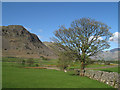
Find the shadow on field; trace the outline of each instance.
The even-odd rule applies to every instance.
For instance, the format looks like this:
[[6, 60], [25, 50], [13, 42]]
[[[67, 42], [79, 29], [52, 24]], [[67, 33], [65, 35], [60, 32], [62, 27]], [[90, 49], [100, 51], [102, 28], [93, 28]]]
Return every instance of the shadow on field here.
[[100, 70], [103, 71], [108, 72], [112, 72], [114, 71], [106, 70]]

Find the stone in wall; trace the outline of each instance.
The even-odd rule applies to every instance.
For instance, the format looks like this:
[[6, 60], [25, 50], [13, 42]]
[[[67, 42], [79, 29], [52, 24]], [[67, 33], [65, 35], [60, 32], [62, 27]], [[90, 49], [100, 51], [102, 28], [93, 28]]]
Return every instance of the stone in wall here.
[[94, 78], [96, 80], [101, 80], [101, 77], [103, 73], [102, 71], [95, 71], [94, 74], [95, 75]]
[[94, 72], [93, 70], [89, 70], [85, 72], [85, 76], [86, 76], [90, 78], [94, 78], [95, 73]]

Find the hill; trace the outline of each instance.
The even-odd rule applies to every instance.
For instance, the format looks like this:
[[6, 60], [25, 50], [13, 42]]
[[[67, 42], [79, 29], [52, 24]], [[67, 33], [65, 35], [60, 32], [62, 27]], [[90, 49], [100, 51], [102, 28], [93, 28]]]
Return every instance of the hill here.
[[113, 52], [120, 51], [120, 48], [113, 48], [115, 49], [111, 49], [110, 52]]
[[9, 25], [7, 26], [2, 26], [2, 51], [3, 57], [19, 57], [34, 58], [40, 58], [38, 57], [43, 56], [49, 58], [56, 58], [56, 54], [55, 56], [54, 52], [41, 42], [37, 36], [37, 35], [34, 34], [29, 32], [28, 30], [27, 32], [27, 29], [20, 25]]
[[110, 50], [104, 51], [103, 51], [99, 53], [95, 56], [91, 57], [94, 59], [99, 59], [97, 60], [102, 59], [103, 59], [107, 61], [112, 61], [110, 60], [114, 61], [118, 60], [120, 57], [118, 54], [120, 53], [120, 48], [115, 48]]
[[[41, 42], [37, 36], [37, 35], [34, 34], [29, 32], [28, 30], [27, 32], [27, 29], [20, 25], [11, 25], [7, 26], [2, 26], [2, 53], [3, 57], [18, 57], [35, 58], [40, 58], [38, 57], [43, 56], [49, 58], [57, 58], [57, 53], [62, 50], [61, 48], [53, 44], [55, 43], [51, 42]], [[96, 56], [90, 58], [97, 59], [114, 60], [118, 60], [118, 53], [120, 52], [120, 48], [116, 48], [108, 51], [103, 51], [97, 54]]]

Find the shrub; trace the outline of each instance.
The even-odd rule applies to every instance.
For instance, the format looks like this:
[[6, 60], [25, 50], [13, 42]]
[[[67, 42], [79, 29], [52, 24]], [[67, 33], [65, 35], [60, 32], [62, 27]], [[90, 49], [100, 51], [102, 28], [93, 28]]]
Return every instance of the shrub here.
[[34, 60], [31, 58], [27, 60], [28, 65], [30, 66], [34, 64]]
[[39, 57], [43, 60], [49, 60], [43, 56], [41, 56]]
[[104, 64], [106, 65], [110, 65], [110, 62], [105, 62]]
[[22, 60], [22, 65], [25, 65], [25, 60]]
[[37, 67], [40, 65], [36, 64], [36, 68]]
[[64, 70], [65, 69], [69, 66], [67, 65], [70, 65], [74, 59], [73, 54], [70, 52], [65, 51], [60, 53], [59, 54], [59, 58], [58, 65], [60, 68], [60, 69]]
[[27, 54], [30, 54], [28, 51]]

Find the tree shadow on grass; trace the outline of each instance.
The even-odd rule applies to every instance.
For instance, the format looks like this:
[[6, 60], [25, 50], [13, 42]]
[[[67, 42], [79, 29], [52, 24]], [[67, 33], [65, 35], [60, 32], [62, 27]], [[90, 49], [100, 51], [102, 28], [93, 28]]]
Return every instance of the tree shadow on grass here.
[[112, 72], [114, 71], [106, 70], [100, 70], [103, 71], [108, 72]]

